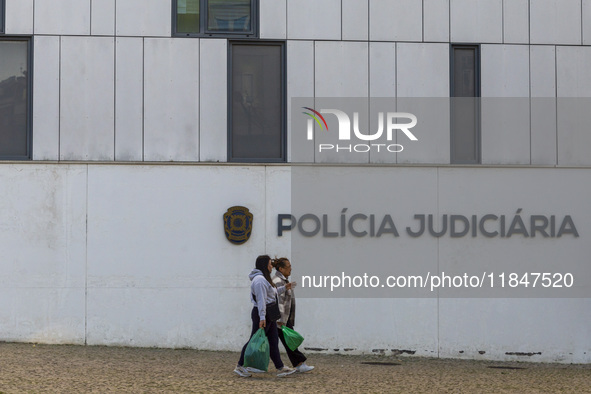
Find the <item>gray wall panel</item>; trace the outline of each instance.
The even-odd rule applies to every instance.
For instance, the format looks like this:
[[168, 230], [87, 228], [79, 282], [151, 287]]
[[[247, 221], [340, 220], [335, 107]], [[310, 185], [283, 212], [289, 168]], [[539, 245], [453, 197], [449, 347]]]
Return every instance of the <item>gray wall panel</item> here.
[[423, 0], [423, 19], [424, 41], [448, 42], [450, 38], [449, 25], [449, 14], [450, 10], [449, 5], [449, 0]]
[[368, 40], [369, 17], [369, 0], [342, 0], [342, 40]]
[[481, 121], [482, 133], [482, 164], [530, 164], [530, 126], [529, 103], [529, 47], [520, 45], [483, 45], [481, 49], [482, 97], [482, 117]]
[[286, 0], [260, 0], [260, 37], [264, 39], [285, 39], [287, 32], [287, 7]]
[[216, 39], [200, 39], [200, 46], [200, 115], [199, 124], [200, 135], [199, 139], [200, 145], [200, 161], [227, 161], [228, 104], [227, 99], [227, 83], [228, 79], [227, 60], [228, 49], [226, 40]]
[[116, 2], [116, 35], [139, 36], [154, 36], [171, 37], [171, 2], [168, 0], [121, 0]]
[[529, 43], [529, 0], [503, 0], [503, 23], [504, 43]]
[[33, 75], [34, 80], [33, 107], [33, 123], [34, 127], [33, 142], [33, 160], [58, 160], [59, 156], [59, 110], [60, 84], [59, 80], [60, 70], [60, 41], [59, 37], [38, 36], [34, 38], [35, 56]]
[[34, 2], [33, 0], [5, 0], [5, 34], [33, 34], [33, 24]]
[[314, 94], [315, 88], [314, 84], [315, 68], [314, 64], [315, 58], [314, 54], [315, 50], [314, 42], [310, 41], [288, 41], [286, 50], [287, 52], [287, 104], [288, 118], [287, 153], [289, 162], [314, 162], [314, 146], [303, 146], [292, 144], [292, 116], [300, 116], [300, 108], [294, 108], [294, 115], [292, 111], [291, 99], [297, 97], [310, 98], [305, 105], [314, 108]]
[[93, 0], [91, 4], [91, 35], [115, 35], [115, 0]]
[[103, 37], [61, 37], [60, 111], [60, 160], [114, 160], [114, 39]]
[[380, 41], [422, 41], [422, 0], [371, 0], [369, 12], [370, 14], [370, 39]]
[[588, 129], [591, 122], [591, 76], [589, 72], [589, 64], [591, 64], [591, 47], [567, 47], [556, 47], [557, 87], [558, 98], [557, 103], [558, 145], [558, 165], [591, 165], [591, 155], [589, 155], [589, 146], [591, 146], [591, 134]]
[[532, 44], [581, 44], [581, 0], [530, 0], [530, 39]]
[[315, 0], [303, 0], [293, 1], [287, 1], [288, 20], [287, 31], [288, 39], [307, 39], [330, 40], [341, 40], [341, 0], [325, 0], [321, 1]]
[[449, 101], [442, 98], [449, 97], [449, 48], [448, 44], [429, 43], [424, 44], [398, 43], [397, 48], [397, 82], [398, 112], [409, 112], [417, 116], [419, 122], [412, 131], [419, 141], [410, 141], [401, 131], [397, 131], [397, 143], [404, 145], [404, 151], [397, 154], [397, 163], [449, 163], [450, 157]]
[[503, 34], [502, 23], [503, 14], [502, 9], [502, 0], [450, 0], [451, 36], [451, 41], [456, 42], [485, 43], [501, 43]]
[[35, 34], [83, 35], [90, 35], [90, 0], [35, 0], [34, 9], [34, 30]]
[[144, 160], [149, 161], [199, 161], [199, 39], [167, 38], [145, 39], [144, 78]]
[[116, 106], [115, 111], [116, 115], [115, 124], [115, 160], [128, 161], [142, 161], [143, 155], [143, 38], [119, 37], [116, 40], [116, 62], [115, 99]]
[[555, 65], [556, 59], [554, 46], [538, 46], [530, 46], [531, 107], [531, 162], [535, 165], [553, 165], [557, 164], [556, 141], [556, 94]]
[[591, 45], [591, 0], [582, 0], [582, 19], [583, 41], [583, 45]]

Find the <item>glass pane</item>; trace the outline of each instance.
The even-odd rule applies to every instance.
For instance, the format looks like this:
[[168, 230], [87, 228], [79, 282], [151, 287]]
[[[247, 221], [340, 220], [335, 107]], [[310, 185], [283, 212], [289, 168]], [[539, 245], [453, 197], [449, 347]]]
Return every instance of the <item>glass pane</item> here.
[[477, 130], [479, 129], [478, 120], [478, 98], [452, 98], [452, 121], [453, 129], [452, 136], [453, 134], [452, 142], [453, 162], [460, 163], [474, 163], [478, 162], [478, 149]]
[[251, 31], [251, 0], [208, 0], [208, 22], [207, 27], [209, 31], [247, 32]]
[[24, 157], [28, 156], [27, 141], [27, 109], [28, 79], [27, 42], [21, 41], [0, 41], [0, 156], [20, 156]]
[[452, 139], [452, 163], [475, 163], [479, 162], [479, 141], [478, 137], [480, 127], [479, 122], [479, 98], [477, 98], [479, 81], [477, 79], [477, 53], [476, 48], [454, 48], [453, 52], [453, 84], [452, 88], [453, 96], [451, 109]]
[[232, 102], [231, 106], [232, 116], [232, 158], [280, 159], [282, 155], [283, 112], [282, 85], [281, 46], [275, 45], [232, 45]]
[[471, 48], [464, 48], [460, 49], [454, 49], [454, 65], [453, 63], [454, 71], [454, 97], [476, 97], [476, 87], [475, 80], [476, 76], [475, 71], [475, 49]]
[[200, 0], [177, 0], [177, 33], [200, 33]]

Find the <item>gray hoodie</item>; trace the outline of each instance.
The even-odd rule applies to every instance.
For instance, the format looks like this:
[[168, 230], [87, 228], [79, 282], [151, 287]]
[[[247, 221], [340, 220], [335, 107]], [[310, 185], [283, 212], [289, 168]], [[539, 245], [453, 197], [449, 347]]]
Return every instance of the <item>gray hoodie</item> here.
[[[251, 301], [254, 306], [258, 308], [260, 320], [265, 320], [266, 310], [266, 304], [276, 303], [276, 294], [283, 294], [285, 291], [285, 286], [281, 286], [276, 288], [271, 285], [265, 278], [262, 272], [258, 269], [253, 269], [249, 276], [251, 283]], [[255, 302], [253, 295], [257, 297]]]

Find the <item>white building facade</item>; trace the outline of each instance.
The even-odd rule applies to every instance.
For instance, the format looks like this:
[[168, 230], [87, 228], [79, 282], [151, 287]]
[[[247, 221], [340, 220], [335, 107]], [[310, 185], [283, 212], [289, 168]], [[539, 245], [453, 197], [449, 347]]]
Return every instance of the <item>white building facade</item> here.
[[[591, 257], [591, 132], [591, 0], [0, 0], [0, 310], [0, 341], [106, 345], [180, 347], [238, 351], [249, 333], [248, 275], [258, 254], [293, 256], [291, 232], [278, 236], [278, 215], [293, 213], [292, 170], [302, 168], [375, 176], [402, 187], [395, 206], [398, 213], [462, 214], [477, 221], [487, 214], [507, 215], [507, 227], [517, 213], [557, 218], [554, 234], [529, 231], [506, 240], [477, 234], [468, 240], [426, 235], [400, 242], [400, 259], [434, 262], [436, 269], [467, 259], [495, 264], [495, 260], [535, 261], [552, 268], [558, 260], [586, 269]], [[383, 297], [299, 297], [296, 329], [304, 335], [307, 352], [409, 354], [434, 357], [587, 363], [591, 361], [590, 277], [580, 274], [573, 279], [580, 292], [518, 297]], [[419, 136], [420, 147], [391, 155], [367, 155], [348, 163], [293, 149], [294, 118], [302, 114], [292, 109], [292, 100], [332, 98], [447, 99], [458, 96], [503, 100], [503, 106], [470, 113], [471, 128], [460, 125], [467, 113], [444, 110]], [[232, 206], [246, 206], [254, 216], [251, 238], [241, 246], [230, 243], [224, 235], [223, 214]], [[557, 237], [564, 216], [573, 218], [564, 235]], [[516, 117], [503, 122], [503, 111], [517, 108]], [[293, 260], [295, 281], [301, 282], [298, 261]], [[480, 228], [492, 232], [489, 222]]]

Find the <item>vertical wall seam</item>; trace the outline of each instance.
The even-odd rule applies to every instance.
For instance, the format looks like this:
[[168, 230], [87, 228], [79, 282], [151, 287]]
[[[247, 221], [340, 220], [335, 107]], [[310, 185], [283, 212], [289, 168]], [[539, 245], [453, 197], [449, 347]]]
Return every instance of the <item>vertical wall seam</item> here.
[[61, 159], [61, 100], [62, 80], [61, 76], [62, 50], [62, 36], [58, 36], [58, 93], [58, 114], [57, 112], [58, 120], [58, 144], [57, 161], [59, 162]]
[[117, 145], [117, 126], [116, 122], [117, 116], [117, 42], [115, 37], [113, 37], [113, 53], [114, 57], [113, 70], [114, 74], [113, 75], [113, 85], [114, 89], [113, 94], [114, 101], [113, 102], [113, 145], [113, 161], [117, 161], [116, 147]]
[[84, 345], [88, 345], [88, 215], [88, 209], [89, 205], [88, 202], [89, 172], [89, 166], [90, 165], [86, 164], [86, 186], [85, 217], [86, 217], [85, 224], [85, 273], [84, 278], [85, 282], [84, 317]]
[[558, 120], [559, 116], [558, 109], [558, 99], [559, 101], [558, 92], [558, 68], [557, 63], [558, 51], [558, 47], [556, 44], [554, 47], [555, 53], [554, 51], [555, 61], [555, 118], [555, 164], [559, 166], [559, 148], [558, 143], [559, 145], [558, 135], [559, 131], [558, 126]]
[[141, 147], [141, 161], [145, 161], [145, 82], [146, 84], [145, 75], [145, 37], [142, 37], [142, 115], [141, 126], [142, 130]]

